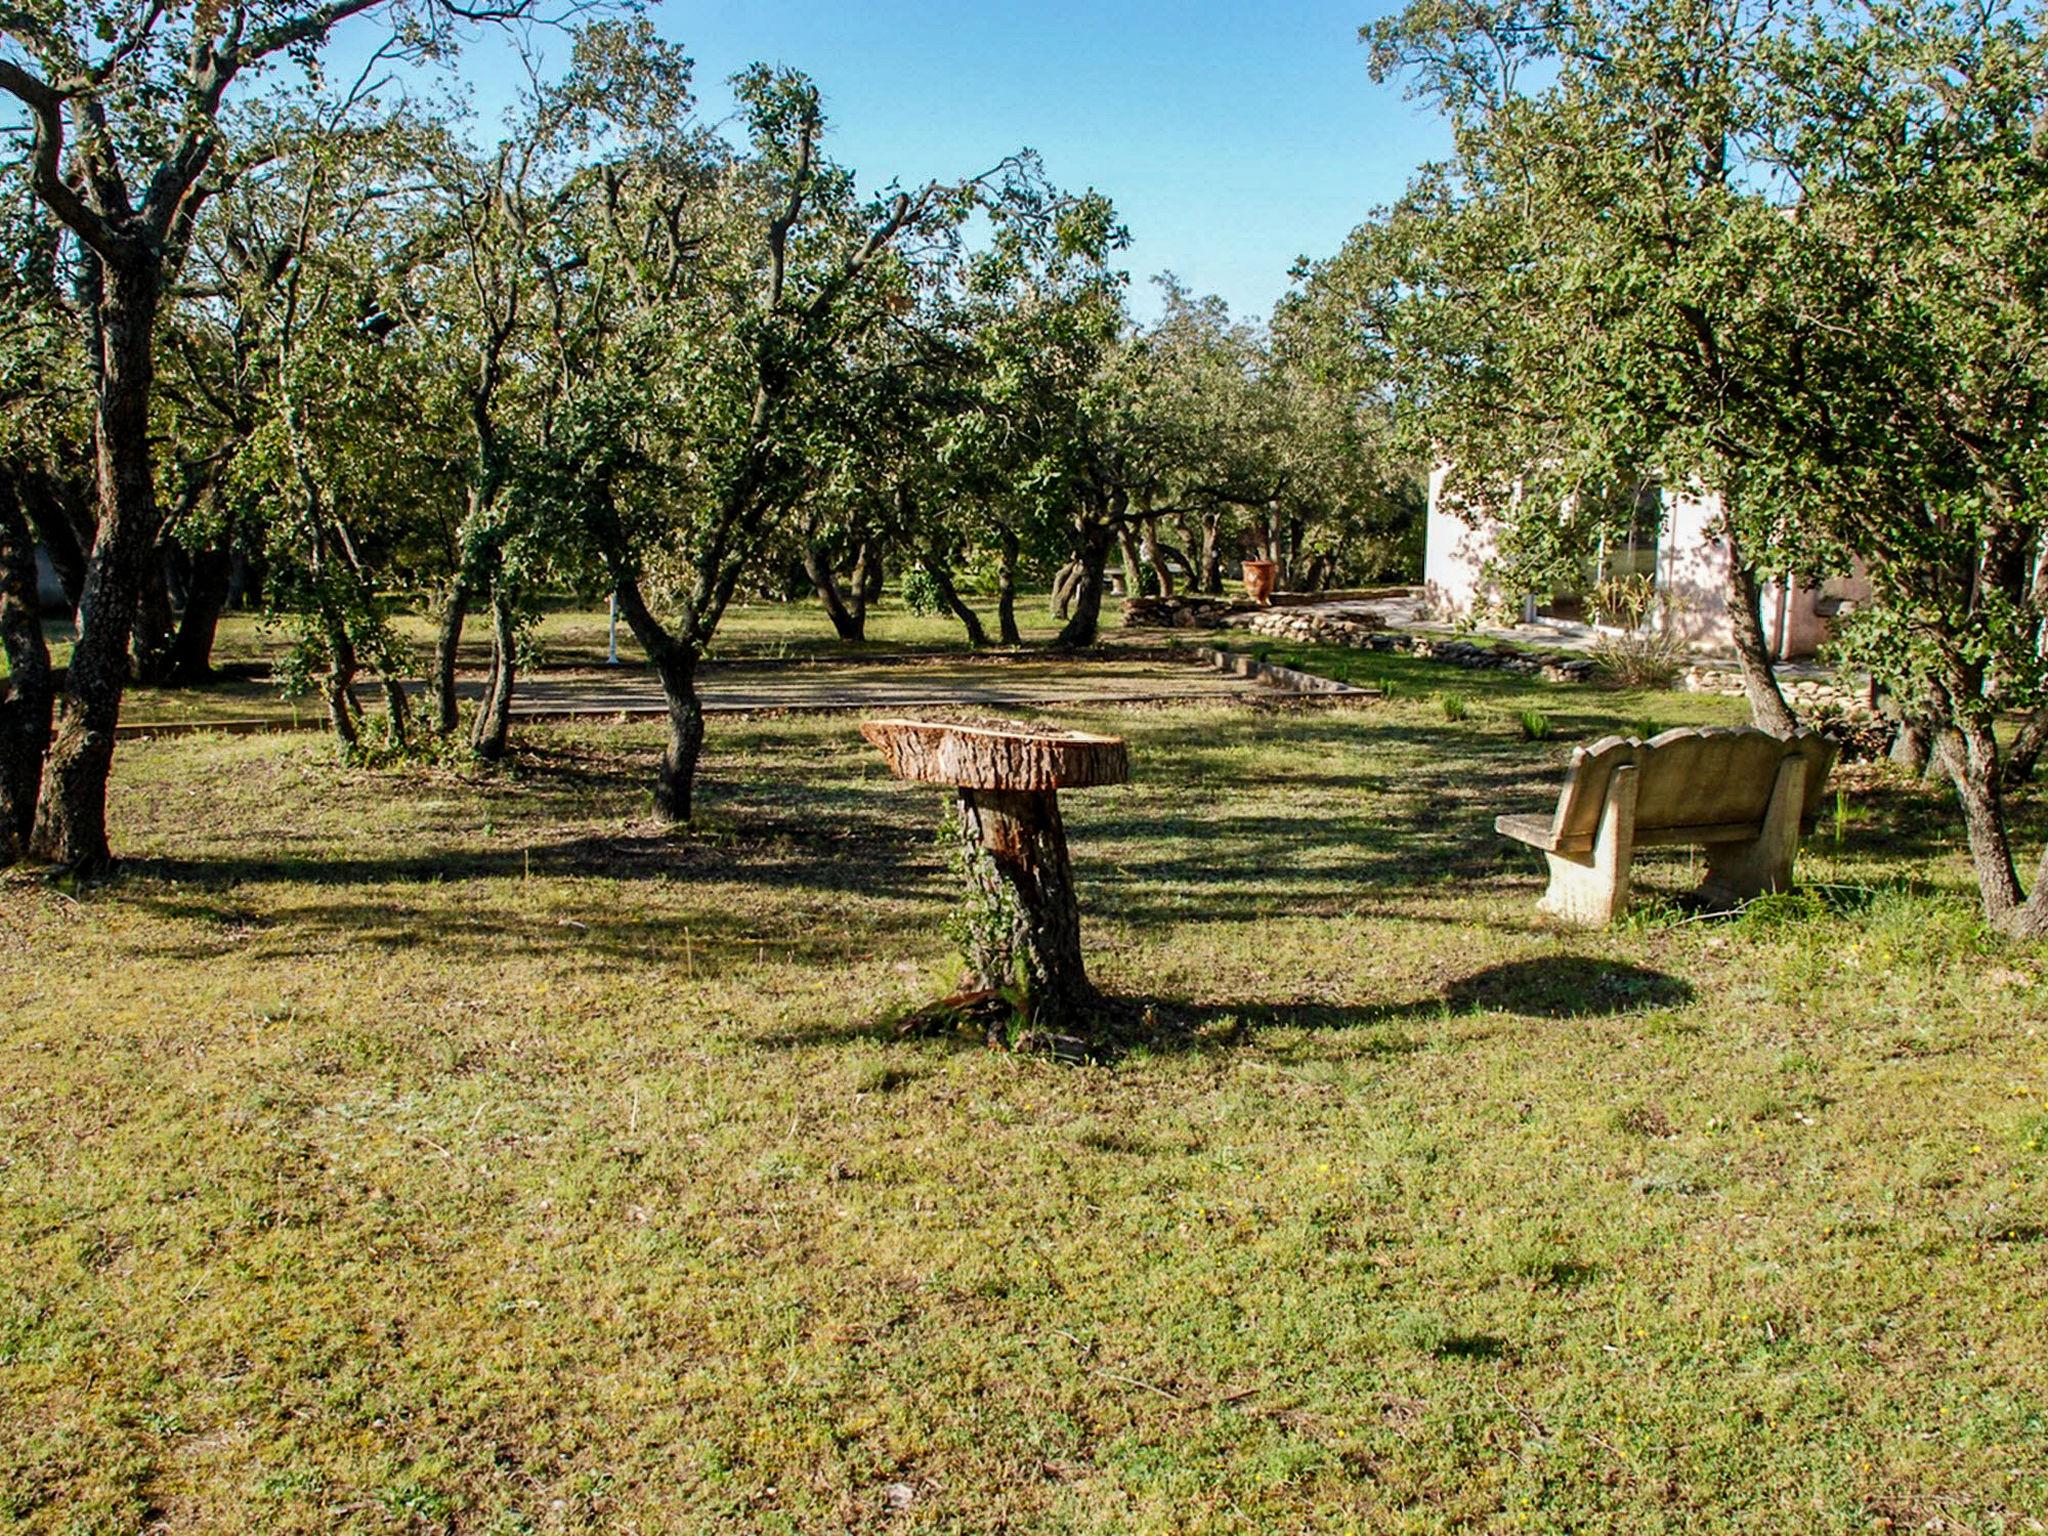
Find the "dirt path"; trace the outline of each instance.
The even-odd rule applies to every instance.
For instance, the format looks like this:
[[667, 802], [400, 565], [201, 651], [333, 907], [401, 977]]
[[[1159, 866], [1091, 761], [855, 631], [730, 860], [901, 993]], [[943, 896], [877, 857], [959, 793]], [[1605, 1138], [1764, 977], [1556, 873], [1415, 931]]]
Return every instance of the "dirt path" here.
[[[1257, 690], [1257, 684], [1206, 666], [1158, 660], [1058, 661], [1036, 659], [891, 663], [810, 663], [781, 666], [707, 666], [699, 681], [707, 713], [733, 713], [775, 710], [870, 709], [970, 705], [1026, 705], [1231, 696]], [[595, 671], [522, 678], [514, 703], [514, 716], [662, 711], [660, 687], [650, 672], [615, 674]]]
[[[872, 712], [934, 707], [1009, 707], [1235, 697], [1267, 691], [1259, 682], [1206, 665], [1204, 651], [1184, 661], [1152, 657], [1058, 659], [1042, 657], [884, 658], [856, 661], [707, 663], [698, 681], [709, 713], [840, 710]], [[193, 730], [323, 729], [325, 719], [314, 702], [283, 700], [270, 682], [245, 682], [204, 689], [153, 691], [137, 697], [118, 734], [130, 736]], [[665, 711], [658, 683], [650, 669], [624, 667], [529, 673], [518, 678], [513, 714], [526, 719], [662, 715]], [[481, 680], [464, 679], [458, 691], [472, 702], [481, 692]], [[365, 688], [362, 700], [374, 712], [379, 705], [373, 690]]]

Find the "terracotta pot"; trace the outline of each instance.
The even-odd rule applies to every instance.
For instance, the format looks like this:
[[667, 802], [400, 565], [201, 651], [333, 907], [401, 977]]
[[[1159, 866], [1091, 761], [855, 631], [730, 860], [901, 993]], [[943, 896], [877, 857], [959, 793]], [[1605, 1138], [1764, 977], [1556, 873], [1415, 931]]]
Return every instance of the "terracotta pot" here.
[[1251, 601], [1262, 604], [1270, 603], [1276, 586], [1279, 568], [1276, 562], [1264, 560], [1249, 560], [1242, 563], [1243, 580], [1247, 596]]

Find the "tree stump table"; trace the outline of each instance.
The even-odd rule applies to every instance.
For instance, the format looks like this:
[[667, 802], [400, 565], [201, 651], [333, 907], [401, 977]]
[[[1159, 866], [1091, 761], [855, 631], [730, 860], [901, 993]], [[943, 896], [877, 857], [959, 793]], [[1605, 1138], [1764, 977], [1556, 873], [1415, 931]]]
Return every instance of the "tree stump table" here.
[[1129, 758], [1122, 739], [1020, 725], [992, 728], [892, 719], [862, 723], [862, 735], [879, 748], [899, 778], [953, 787], [974, 912], [966, 939], [969, 992], [997, 993], [1023, 980], [1028, 1024], [1058, 1032], [1085, 1018], [1097, 997], [1087, 977], [1080, 940], [1079, 911], [1056, 791], [1126, 782]]

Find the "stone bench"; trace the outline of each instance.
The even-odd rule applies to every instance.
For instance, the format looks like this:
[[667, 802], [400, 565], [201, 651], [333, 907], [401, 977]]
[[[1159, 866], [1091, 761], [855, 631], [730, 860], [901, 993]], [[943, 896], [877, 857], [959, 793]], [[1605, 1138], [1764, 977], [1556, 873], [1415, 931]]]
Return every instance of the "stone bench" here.
[[1784, 740], [1757, 729], [1689, 728], [1664, 732], [1647, 742], [1615, 735], [1575, 749], [1554, 815], [1500, 815], [1496, 831], [1545, 853], [1551, 878], [1539, 908], [1569, 923], [1598, 927], [1627, 909], [1633, 849], [1646, 846], [1702, 846], [1707, 856], [1701, 895], [1718, 905], [1732, 905], [1761, 893], [1789, 889], [1800, 833], [1817, 816], [1836, 751], [1831, 742], [1808, 730]]

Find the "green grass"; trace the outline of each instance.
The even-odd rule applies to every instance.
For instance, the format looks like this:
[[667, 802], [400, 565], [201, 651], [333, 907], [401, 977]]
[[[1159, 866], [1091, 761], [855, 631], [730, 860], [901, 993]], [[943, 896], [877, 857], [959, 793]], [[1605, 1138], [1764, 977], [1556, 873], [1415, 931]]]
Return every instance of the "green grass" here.
[[[112, 815], [129, 873], [100, 890], [0, 883], [0, 1520], [30, 1531], [1830, 1531], [2023, 1529], [2048, 1506], [2048, 995], [2042, 953], [1987, 939], [1970, 903], [1950, 806], [1917, 785], [1854, 779], [1845, 824], [1802, 859], [1807, 889], [1727, 922], [1688, 921], [1684, 853], [1647, 860], [1643, 913], [1610, 933], [1564, 934], [1536, 917], [1537, 862], [1489, 831], [1495, 811], [1541, 804], [1571, 743], [1636, 720], [1730, 719], [1735, 702], [1461, 678], [1470, 718], [1443, 719], [1440, 668], [1384, 705], [1146, 710], [1061, 717], [1129, 736], [1134, 783], [1065, 797], [1096, 979], [1156, 1007], [1157, 1028], [1121, 1059], [1081, 1067], [892, 1034], [885, 1020], [951, 981], [941, 923], [953, 900], [930, 790], [890, 782], [846, 721], [715, 724], [701, 826], [670, 835], [647, 818], [652, 731], [532, 731], [508, 773], [343, 771], [316, 737], [197, 738], [121, 745]], [[1519, 708], [1547, 712], [1558, 739], [1521, 742]]]
[[[962, 627], [951, 614], [921, 615], [909, 611], [893, 591], [869, 608], [865, 645], [840, 643], [816, 600], [742, 603], [730, 609], [721, 625], [714, 654], [725, 658], [852, 657], [883, 651], [951, 651], [965, 648]], [[603, 605], [550, 604], [534, 624], [532, 638], [543, 664], [559, 666], [603, 666], [607, 657], [607, 617]], [[214, 655], [217, 665], [267, 666], [285, 646], [285, 631], [257, 614], [231, 611], [220, 620]], [[1057, 633], [1062, 621], [1051, 615], [1042, 593], [1019, 597], [1015, 615], [1026, 643], [1043, 642]], [[392, 626], [423, 662], [436, 634], [424, 608], [395, 613]], [[466, 626], [462, 654], [464, 665], [486, 666], [490, 645], [488, 624], [474, 619]], [[67, 664], [73, 631], [69, 619], [49, 619], [43, 627], [56, 664]], [[638, 665], [643, 658], [623, 622], [618, 633], [621, 659]], [[1121, 611], [1121, 598], [1104, 596], [1104, 630], [1113, 636]], [[993, 637], [996, 628], [993, 602], [969, 596]], [[6, 676], [4, 658], [0, 658], [0, 676]]]
[[[825, 661], [901, 655], [966, 654], [962, 628], [952, 616], [912, 614], [892, 593], [870, 609], [865, 644], [840, 643], [816, 601], [735, 605], [722, 624], [711, 662]], [[267, 676], [249, 674], [268, 668], [285, 648], [284, 632], [253, 614], [230, 613], [221, 620], [213, 659], [230, 674], [198, 688], [130, 688], [124, 700], [123, 720], [138, 724], [249, 720], [317, 722], [325, 717], [317, 697], [287, 698]], [[544, 669], [603, 669], [607, 663], [607, 627], [605, 610], [564, 606], [543, 612], [534, 629], [535, 661]], [[1050, 615], [1042, 594], [1020, 597], [1016, 614], [1026, 644], [1041, 645], [1055, 636], [1061, 622]], [[423, 676], [434, 633], [424, 613], [401, 613], [393, 625], [413, 650], [414, 676]], [[464, 668], [481, 669], [488, 664], [488, 627], [473, 621], [466, 629], [461, 655]], [[68, 665], [71, 637], [69, 621], [51, 620], [44, 627], [55, 664]], [[1119, 626], [1121, 599], [1105, 597], [1102, 645], [1114, 650], [1127, 638]], [[644, 656], [623, 626], [618, 637], [622, 666], [644, 668]], [[361, 688], [365, 707], [375, 714], [380, 706], [373, 686]], [[990, 631], [994, 632], [993, 604], [977, 602]], [[1139, 643], [1157, 644], [1157, 636], [1139, 636]], [[0, 679], [8, 675], [4, 656], [0, 655]]]

